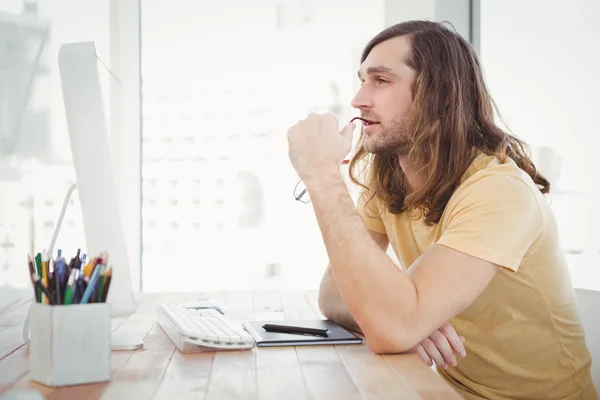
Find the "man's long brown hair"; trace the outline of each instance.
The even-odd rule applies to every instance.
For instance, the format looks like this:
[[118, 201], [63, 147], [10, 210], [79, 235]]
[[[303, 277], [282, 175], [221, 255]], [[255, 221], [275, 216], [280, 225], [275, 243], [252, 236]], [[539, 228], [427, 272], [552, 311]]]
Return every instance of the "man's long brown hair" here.
[[[461, 182], [462, 177], [479, 152], [492, 155], [503, 161], [508, 156], [531, 177], [542, 193], [549, 193], [550, 183], [538, 171], [532, 161], [526, 144], [497, 126], [494, 121], [494, 111], [496, 107], [485, 85], [482, 70], [474, 50], [461, 36], [439, 23], [424, 21], [408, 21], [389, 27], [377, 35], [366, 45], [361, 58], [361, 64], [376, 45], [394, 37], [405, 36], [411, 45], [411, 50], [405, 61], [416, 73], [412, 88], [413, 103], [409, 112], [410, 150], [407, 159], [424, 168], [419, 172], [424, 184], [415, 190], [409, 190], [404, 173], [400, 167], [398, 154], [370, 154], [362, 147], [365, 132], [361, 132], [358, 149], [350, 163], [350, 177], [353, 182], [366, 189], [367, 202], [376, 197], [381, 199], [391, 213], [397, 214], [407, 210], [421, 209], [428, 224], [438, 223], [449, 199]], [[359, 171], [360, 161], [366, 161], [366, 170]], [[364, 173], [362, 181], [357, 176]]]

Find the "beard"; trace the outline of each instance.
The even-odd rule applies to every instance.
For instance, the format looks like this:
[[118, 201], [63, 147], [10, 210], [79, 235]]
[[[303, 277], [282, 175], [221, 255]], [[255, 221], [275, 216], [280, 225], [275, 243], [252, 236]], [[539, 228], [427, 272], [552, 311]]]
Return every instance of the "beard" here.
[[381, 122], [377, 127], [378, 129], [370, 134], [363, 133], [363, 146], [366, 151], [373, 154], [381, 156], [387, 156], [391, 155], [404, 156], [408, 155], [412, 146], [411, 136], [408, 122], [405, 114], [389, 122]]

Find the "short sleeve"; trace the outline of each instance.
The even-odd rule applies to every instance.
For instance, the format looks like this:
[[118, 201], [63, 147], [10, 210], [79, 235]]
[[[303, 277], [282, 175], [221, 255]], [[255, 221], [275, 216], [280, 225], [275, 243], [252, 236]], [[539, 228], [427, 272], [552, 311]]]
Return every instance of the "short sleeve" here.
[[455, 193], [456, 197], [449, 201], [444, 231], [437, 243], [512, 270], [516, 272], [529, 248], [534, 244], [543, 231], [543, 215], [533, 187], [517, 177], [500, 174], [493, 174], [481, 178]]
[[377, 202], [377, 198], [367, 201], [369, 199], [368, 194], [362, 193], [359, 197], [357, 204], [357, 210], [363, 221], [368, 229], [379, 233], [386, 234], [385, 226], [381, 218], [381, 213], [378, 206]]

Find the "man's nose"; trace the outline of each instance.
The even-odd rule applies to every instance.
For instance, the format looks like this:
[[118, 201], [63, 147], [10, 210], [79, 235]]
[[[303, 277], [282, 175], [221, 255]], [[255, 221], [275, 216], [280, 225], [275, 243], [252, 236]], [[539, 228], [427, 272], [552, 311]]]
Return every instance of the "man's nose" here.
[[359, 89], [355, 96], [351, 102], [351, 106], [356, 109], [371, 108], [373, 105], [372, 98], [371, 94], [366, 85], [362, 85]]

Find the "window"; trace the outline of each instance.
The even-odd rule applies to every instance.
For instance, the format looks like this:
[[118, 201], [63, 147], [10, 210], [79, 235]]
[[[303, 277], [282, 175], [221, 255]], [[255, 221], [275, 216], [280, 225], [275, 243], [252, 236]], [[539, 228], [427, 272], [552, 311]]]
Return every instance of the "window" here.
[[[374, 27], [382, 22], [378, 14], [369, 11], [371, 6], [357, 0], [343, 3], [302, 1], [242, 1], [206, 3], [188, 0], [177, 0], [167, 8], [160, 2], [145, 0], [141, 3], [142, 44], [143, 154], [142, 167], [144, 183], [142, 204], [144, 217], [178, 225], [178, 232], [163, 240], [165, 245], [148, 241], [152, 234], [147, 224], [143, 224], [143, 290], [201, 290], [303, 287], [315, 288], [328, 261], [311, 206], [296, 202], [292, 194], [297, 177], [287, 158], [286, 130], [289, 126], [312, 110], [334, 112], [342, 122], [351, 118], [350, 99], [357, 84], [358, 51], [375, 32]], [[161, 190], [146, 190], [147, 182], [166, 182], [178, 180], [177, 203], [160, 202]], [[294, 14], [297, 7], [307, 13], [296, 22]]]
[[[31, 285], [24, 254], [34, 254], [48, 248], [67, 190], [74, 181], [74, 177], [58, 65], [58, 52], [61, 44], [71, 42], [94, 41], [99, 56], [106, 64], [109, 58], [108, 43], [109, 21], [108, 2], [101, 0], [41, 0], [36, 2], [17, 0], [0, 1], [0, 283], [23, 288]], [[71, 200], [55, 248], [62, 248], [67, 256], [73, 256], [77, 248], [86, 248], [79, 202], [75, 191]], [[107, 94], [110, 75], [99, 63], [101, 89]]]
[[529, 142], [536, 162], [553, 186], [551, 201], [559, 226], [561, 243], [569, 264], [574, 285], [598, 290], [598, 268], [600, 264], [600, 241], [596, 232], [600, 220], [596, 208], [600, 201], [600, 192], [596, 183], [600, 181], [600, 169], [596, 164], [596, 138], [600, 130], [600, 121], [597, 117], [600, 101], [596, 94], [600, 91], [600, 61], [595, 50], [600, 39], [600, 31], [595, 18], [600, 12], [600, 3], [580, 1], [568, 2], [549, 2], [540, 0], [524, 2], [513, 0], [501, 2], [481, 2], [481, 58], [489, 86], [503, 116], [513, 133]]

